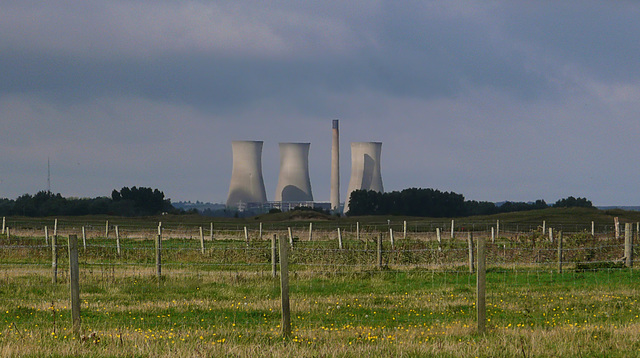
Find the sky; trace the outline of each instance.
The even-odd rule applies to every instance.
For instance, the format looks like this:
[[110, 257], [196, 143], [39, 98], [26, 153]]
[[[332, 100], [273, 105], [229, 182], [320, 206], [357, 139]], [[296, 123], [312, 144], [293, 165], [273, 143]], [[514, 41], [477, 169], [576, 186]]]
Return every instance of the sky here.
[[45, 1], [3, 0], [0, 4], [0, 197], [10, 198], [47, 189], [47, 163], [50, 159], [51, 190], [67, 197], [109, 196], [112, 190], [134, 185], [161, 189], [172, 201], [226, 202], [232, 170], [231, 140], [264, 140], [262, 164], [268, 200], [273, 200], [279, 173], [278, 142], [310, 142], [309, 169], [315, 201], [330, 200], [331, 120], [340, 119], [341, 199], [345, 197], [350, 175], [350, 142], [382, 141], [381, 166], [385, 192], [414, 187], [456, 192], [473, 201], [554, 201], [569, 196], [586, 197], [596, 205], [640, 205], [640, 3], [633, 1], [359, 1], [213, 1], [125, 0]]

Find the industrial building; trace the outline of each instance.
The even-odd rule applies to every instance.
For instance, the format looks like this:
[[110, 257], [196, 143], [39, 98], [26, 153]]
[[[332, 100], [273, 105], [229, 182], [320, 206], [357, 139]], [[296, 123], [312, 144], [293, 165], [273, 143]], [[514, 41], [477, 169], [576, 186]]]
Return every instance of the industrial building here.
[[[262, 173], [262, 165], [261, 161], [263, 141], [232, 141], [233, 165], [227, 205], [240, 211], [249, 210], [259, 210], [266, 211], [275, 208], [285, 211], [301, 206], [305, 207], [329, 209], [333, 212], [339, 212], [340, 208], [339, 140], [339, 120], [332, 120], [332, 127], [331, 168], [330, 187], [330, 203], [323, 202], [319, 203], [314, 201], [309, 173], [309, 155], [310, 143], [279, 143], [280, 155], [280, 168], [277, 186], [273, 202], [267, 200]], [[344, 209], [344, 213], [348, 212], [350, 193], [356, 190], [371, 190], [383, 193], [383, 188], [380, 163], [382, 142], [353, 142], [351, 146], [351, 160], [352, 164], [351, 173]]]

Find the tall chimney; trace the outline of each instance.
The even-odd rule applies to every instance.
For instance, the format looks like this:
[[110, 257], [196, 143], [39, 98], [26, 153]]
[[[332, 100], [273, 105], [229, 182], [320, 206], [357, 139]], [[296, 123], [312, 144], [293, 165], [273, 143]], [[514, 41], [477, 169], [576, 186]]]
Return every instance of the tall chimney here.
[[331, 160], [330, 203], [331, 207], [331, 211], [338, 211], [340, 206], [340, 185], [339, 162], [339, 120], [335, 119], [332, 123], [332, 139]]

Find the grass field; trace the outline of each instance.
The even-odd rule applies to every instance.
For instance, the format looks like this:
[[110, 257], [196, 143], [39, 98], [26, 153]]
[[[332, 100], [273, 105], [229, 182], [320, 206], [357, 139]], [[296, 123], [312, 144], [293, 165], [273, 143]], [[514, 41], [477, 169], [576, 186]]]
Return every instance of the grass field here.
[[242, 357], [265, 356], [302, 357], [420, 356], [457, 357], [622, 357], [640, 356], [640, 272], [612, 263], [622, 255], [622, 240], [579, 233], [565, 236], [565, 267], [560, 275], [556, 269], [556, 247], [539, 233], [531, 232], [511, 237], [500, 237], [487, 245], [487, 334], [477, 334], [475, 277], [467, 268], [467, 247], [464, 239], [433, 241], [398, 239], [393, 250], [385, 237], [382, 269], [377, 268], [374, 238], [345, 239], [344, 250], [338, 250], [336, 240], [296, 241], [290, 257], [292, 336], [284, 339], [281, 333], [280, 294], [279, 279], [271, 276], [270, 241], [251, 241], [248, 247], [243, 240], [206, 241], [206, 253], [202, 255], [197, 238], [173, 239], [163, 241], [163, 278], [157, 282], [153, 240], [122, 238], [122, 255], [116, 253], [114, 239], [92, 238], [80, 249], [82, 330], [81, 338], [72, 335], [67, 266], [66, 237], [60, 237], [58, 283], [52, 283], [51, 253], [42, 236], [16, 237], [0, 240], [0, 357]]

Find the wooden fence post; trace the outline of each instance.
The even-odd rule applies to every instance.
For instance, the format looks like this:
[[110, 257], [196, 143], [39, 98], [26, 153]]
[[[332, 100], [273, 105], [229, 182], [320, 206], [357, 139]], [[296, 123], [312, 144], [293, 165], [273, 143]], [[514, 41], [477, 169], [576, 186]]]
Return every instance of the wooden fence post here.
[[277, 245], [276, 247], [277, 235], [275, 234], [274, 233], [271, 239], [271, 257], [272, 273], [272, 277], [276, 278], [277, 274]]
[[205, 248], [204, 237], [203, 228], [201, 225], [199, 228], [200, 239], [201, 249], [201, 254], [204, 255], [205, 253]]
[[85, 252], [86, 250], [86, 233], [85, 226], [83, 226], [82, 229], [82, 234], [83, 246]]
[[451, 229], [450, 238], [453, 239], [454, 239], [454, 230], [455, 224], [454, 226], [454, 221], [452, 218], [451, 223]]
[[291, 227], [288, 227], [288, 237], [290, 246], [293, 247], [293, 238], [292, 231]]
[[553, 242], [553, 228], [549, 228], [549, 240], [552, 244]]
[[378, 269], [381, 269], [382, 267], [382, 234], [379, 234], [377, 241], [377, 265]]
[[436, 236], [438, 244], [439, 249], [440, 251], [442, 247], [441, 234], [439, 226], [437, 229], [436, 227]]
[[595, 235], [595, 224], [593, 220], [591, 223], [591, 234], [593, 238]]
[[57, 236], [53, 235], [51, 238], [52, 259], [52, 283], [55, 284], [57, 283]]
[[115, 229], [116, 241], [117, 252], [118, 256], [121, 256], [121, 247], [120, 242], [119, 229], [118, 225], [115, 225]]
[[247, 248], [249, 245], [249, 239], [248, 230], [246, 226], [244, 226], [244, 236]]
[[393, 230], [392, 228], [389, 228], [390, 240], [391, 245], [391, 249], [394, 250], [395, 248], [395, 243], [394, 239]]
[[160, 286], [161, 282], [161, 246], [162, 240], [161, 229], [162, 228], [158, 227], [159, 234], [157, 235], [156, 240], [155, 250], [156, 262], [156, 275], [158, 282], [158, 286]]
[[477, 301], [476, 305], [477, 309], [477, 317], [478, 333], [485, 333], [486, 329], [486, 263], [485, 244], [485, 240], [482, 236], [478, 238], [477, 255]]
[[106, 220], [105, 229], [105, 238], [108, 238], [109, 230], [109, 222], [110, 221]]
[[210, 224], [210, 241], [213, 241], [214, 239], [214, 225], [212, 221]]
[[6, 236], [7, 240], [10, 240], [10, 227], [7, 227], [6, 230]]
[[498, 220], [496, 220], [496, 237], [501, 237], [499, 236], [500, 234], [500, 221]]
[[259, 231], [258, 240], [262, 241], [263, 231], [263, 226], [261, 221], [259, 224]]
[[491, 227], [491, 241], [493, 245], [495, 242], [495, 228], [493, 227]]
[[470, 273], [474, 273], [474, 250], [473, 245], [474, 247], [473, 241], [473, 237], [471, 232], [469, 232], [468, 235], [468, 240], [469, 260], [469, 269]]
[[360, 240], [360, 227], [359, 222], [356, 222], [356, 239], [359, 240]]
[[558, 246], [557, 250], [558, 268], [558, 273], [562, 273], [563, 267], [562, 269], [563, 253], [563, 238], [562, 231], [558, 231]]
[[57, 235], [58, 219], [56, 219], [58, 218], [54, 219], [54, 230], [53, 235], [56, 236], [57, 236]]
[[45, 238], [45, 242], [47, 246], [49, 243], [48, 227], [46, 225], [44, 228]]
[[342, 239], [341, 230], [338, 226], [337, 230], [338, 238], [339, 249], [342, 250], [343, 248], [343, 243]]
[[625, 263], [626, 267], [631, 268], [633, 267], [633, 241], [632, 228], [630, 223], [625, 223], [625, 259]]
[[405, 221], [407, 220], [403, 221], [403, 239], [406, 239], [407, 233], [407, 221]]
[[291, 334], [290, 309], [289, 294], [288, 269], [288, 247], [286, 241], [281, 239], [279, 243], [280, 257], [280, 272], [281, 294], [282, 325], [282, 333], [284, 337], [289, 337]]
[[309, 236], [308, 241], [312, 241], [313, 235], [313, 223], [310, 222], [309, 225]]
[[81, 322], [80, 313], [80, 302], [79, 273], [78, 244], [77, 235], [70, 235], [68, 239], [69, 259], [70, 296], [71, 300], [72, 328], [73, 333], [78, 339], [80, 335], [80, 326]]
[[5, 219], [6, 219], [3, 215], [2, 224], [2, 234], [6, 233], [5, 232]]
[[546, 231], [546, 222], [547, 221], [543, 220], [542, 225], [542, 232], [541, 230], [543, 237]]
[[615, 237], [616, 239], [620, 238], [620, 230], [619, 219], [618, 217], [614, 217], [614, 221]]

